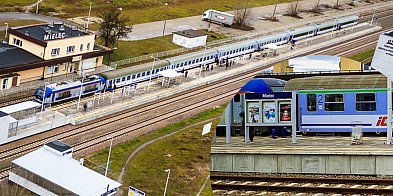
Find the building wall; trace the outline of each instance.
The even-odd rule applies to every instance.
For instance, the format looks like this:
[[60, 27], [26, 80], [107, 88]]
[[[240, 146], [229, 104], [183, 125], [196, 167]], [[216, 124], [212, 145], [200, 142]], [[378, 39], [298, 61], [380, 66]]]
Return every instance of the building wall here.
[[17, 72], [20, 76], [21, 79], [20, 80], [21, 83], [30, 81], [35, 80], [41, 79], [43, 75], [43, 70], [44, 68], [40, 67], [42, 68], [38, 68]]
[[[19, 86], [20, 85], [20, 81], [21, 77], [17, 75], [11, 75], [8, 74], [5, 76], [1, 78], [0, 79], [0, 90], [10, 89], [12, 86], [12, 85], [14, 78], [17, 78], [17, 82], [15, 86]], [[3, 82], [6, 80], [6, 83]], [[10, 76], [8, 77], [7, 75], [8, 75]]]
[[205, 45], [207, 40], [207, 35], [199, 37], [191, 38], [189, 38], [175, 34], [173, 34], [173, 38], [172, 42], [178, 45], [188, 48], [192, 48]]
[[[93, 34], [91, 35], [85, 35], [83, 36], [70, 38], [62, 39], [47, 41], [48, 44], [45, 50], [45, 54], [44, 59], [46, 60], [63, 57], [70, 56], [78, 55], [90, 52], [92, 52], [94, 47], [95, 39], [95, 35]], [[60, 51], [58, 55], [52, 55], [52, 49], [56, 49], [54, 48], [60, 48]], [[67, 53], [67, 47], [70, 46], [75, 46], [74, 52]], [[83, 43], [83, 49], [81, 52], [80, 48]], [[90, 42], [90, 46], [87, 50], [87, 46]]]
[[[43, 58], [44, 56], [44, 47], [38, 45], [34, 43], [21, 38], [12, 34], [9, 34], [9, 45], [13, 45], [21, 48], [29, 52], [34, 55], [39, 56], [37, 57]], [[22, 41], [22, 45], [21, 47], [13, 44], [13, 39], [16, 38]]]
[[343, 70], [356, 70], [360, 71], [362, 68], [362, 66], [360, 62], [359, 62], [348, 58], [342, 57], [340, 59], [340, 69]]
[[0, 143], [3, 143], [4, 140], [8, 138], [8, 132], [10, 120], [10, 116], [8, 115], [6, 116], [0, 117]]

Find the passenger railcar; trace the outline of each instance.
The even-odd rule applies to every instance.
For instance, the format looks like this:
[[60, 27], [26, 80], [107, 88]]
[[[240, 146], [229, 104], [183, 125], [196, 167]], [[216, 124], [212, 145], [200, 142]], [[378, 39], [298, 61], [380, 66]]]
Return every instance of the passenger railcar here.
[[349, 75], [345, 76], [319, 76], [304, 78], [289, 80], [284, 90], [298, 92], [298, 100], [299, 130], [303, 132], [327, 132], [331, 133], [342, 132], [351, 132], [353, 126], [358, 125], [362, 126], [364, 132], [386, 132], [386, 78], [382, 75]]
[[40, 103], [44, 102], [46, 104], [51, 104], [60, 102], [79, 97], [82, 88], [82, 92], [81, 96], [92, 94], [102, 91], [105, 87], [105, 78], [98, 76], [95, 75], [84, 78], [83, 83], [80, 81], [68, 81], [57, 83], [47, 85], [36, 90], [35, 95], [36, 99], [34, 100]]

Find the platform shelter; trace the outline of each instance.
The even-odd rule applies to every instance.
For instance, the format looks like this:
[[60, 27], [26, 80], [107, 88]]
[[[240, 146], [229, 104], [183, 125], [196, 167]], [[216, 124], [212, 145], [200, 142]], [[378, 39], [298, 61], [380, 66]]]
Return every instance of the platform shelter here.
[[36, 123], [37, 119], [36, 114], [40, 111], [39, 108], [41, 106], [39, 103], [31, 101], [28, 101], [20, 103], [0, 108], [0, 112], [4, 113], [3, 114], [1, 118], [3, 119], [4, 123], [4, 125], [9, 125], [7, 126], [2, 126], [2, 128], [0, 128], [0, 138], [6, 138], [8, 137], [17, 135], [17, 131], [19, 127], [20, 128], [31, 125], [31, 124]]
[[180, 83], [180, 77], [184, 75], [181, 73], [175, 72], [177, 71], [170, 69], [166, 69], [168, 70], [160, 71], [158, 74], [163, 77], [162, 80], [162, 86], [169, 86], [174, 83]]
[[11, 170], [9, 174], [9, 180], [39, 195], [94, 195], [98, 196], [111, 195], [115, 195], [121, 184], [83, 166], [82, 163], [72, 158], [73, 148], [59, 141], [53, 141], [34, 151], [12, 161], [11, 166]]

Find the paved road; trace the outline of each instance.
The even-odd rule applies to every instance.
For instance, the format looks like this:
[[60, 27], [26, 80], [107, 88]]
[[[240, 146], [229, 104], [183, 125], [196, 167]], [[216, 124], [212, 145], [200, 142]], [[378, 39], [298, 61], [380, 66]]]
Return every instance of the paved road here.
[[[261, 20], [261, 18], [272, 15], [274, 7], [274, 5], [254, 8], [252, 10], [251, 20], [250, 21], [255, 30], [259, 32], [264, 30], [269, 31], [273, 28], [282, 28], [283, 25], [286, 25], [300, 22], [305, 23], [311, 18], [315, 18], [313, 13], [301, 13], [302, 19], [297, 19], [290, 17], [281, 16], [286, 13], [288, 9], [289, 3], [278, 4], [276, 12], [280, 21], [274, 22]], [[138, 40], [162, 36], [163, 33], [164, 21], [155, 22], [133, 25], [133, 32], [129, 33], [125, 40]], [[175, 19], [171, 20], [167, 20], [166, 25], [165, 36], [175, 31], [179, 31], [192, 28], [193, 29], [208, 29], [208, 22], [201, 20], [201, 15], [197, 16]], [[212, 30], [216, 32], [227, 34], [234, 36], [241, 35], [245, 33], [244, 31], [223, 27], [212, 23]], [[316, 0], [304, 0], [299, 2], [299, 6], [301, 10], [305, 10], [313, 8], [316, 4]], [[322, 18], [328, 16], [336, 16], [338, 11], [341, 14], [347, 10], [339, 11], [335, 10], [334, 12], [325, 14], [317, 17]], [[319, 4], [327, 4], [332, 6], [336, 4], [337, 0], [321, 0]], [[353, 0], [340, 0], [340, 4], [345, 4], [344, 8], [355, 10], [350, 6], [346, 5]], [[366, 3], [358, 3], [359, 7]]]
[[[8, 12], [10, 13], [0, 13], [0, 20], [34, 20], [46, 22], [50, 23], [55, 22], [63, 22], [63, 20], [54, 18], [52, 17], [34, 14], [32, 13], [19, 13], [11, 12], [13, 13]], [[4, 31], [5, 29], [5, 28], [4, 24], [0, 24], [0, 31]]]

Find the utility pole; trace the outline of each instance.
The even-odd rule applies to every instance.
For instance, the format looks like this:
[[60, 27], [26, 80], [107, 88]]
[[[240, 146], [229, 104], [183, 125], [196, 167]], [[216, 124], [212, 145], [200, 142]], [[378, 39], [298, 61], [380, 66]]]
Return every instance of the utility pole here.
[[39, 1], [41, 0], [37, 0], [36, 7], [36, 14], [38, 14], [39, 5]]
[[271, 19], [274, 20], [275, 16], [276, 9], [277, 5], [277, 4], [276, 2], [274, 9], [273, 14]]
[[297, 13], [297, 9], [299, 1], [297, 0], [296, 3], [295, 7], [294, 12]]
[[165, 7], [166, 5], [165, 13], [165, 17], [163, 31], [163, 38], [164, 36], [166, 24], [167, 15], [168, 7], [168, 3], [164, 3]]

